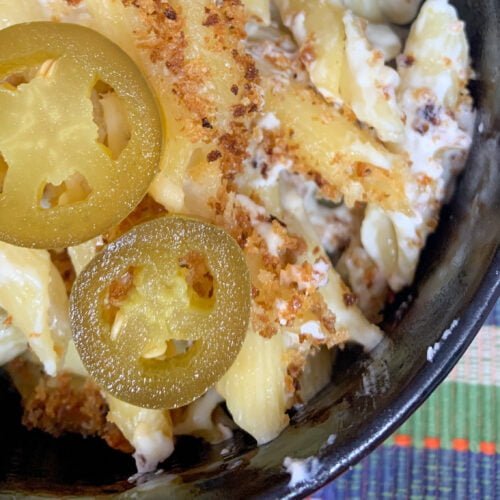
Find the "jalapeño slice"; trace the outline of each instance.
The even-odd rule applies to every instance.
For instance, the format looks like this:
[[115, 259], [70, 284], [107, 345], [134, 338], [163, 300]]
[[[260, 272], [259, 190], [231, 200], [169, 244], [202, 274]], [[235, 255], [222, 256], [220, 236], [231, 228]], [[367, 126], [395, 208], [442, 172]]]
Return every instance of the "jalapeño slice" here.
[[21, 246], [43, 248], [57, 248], [78, 244], [102, 233], [128, 215], [144, 196], [157, 170], [161, 153], [162, 121], [155, 99], [145, 79], [130, 57], [116, 45], [95, 31], [78, 25], [49, 22], [36, 22], [12, 26], [0, 31], [0, 240]]
[[246, 334], [250, 311], [250, 280], [243, 253], [234, 239], [221, 228], [198, 220], [176, 216], [166, 216], [137, 226], [112, 243], [92, 260], [79, 276], [73, 288], [70, 301], [70, 315], [75, 343], [84, 365], [99, 385], [116, 397], [132, 404], [148, 408], [173, 408], [185, 405], [197, 398], [218, 381], [235, 360]]

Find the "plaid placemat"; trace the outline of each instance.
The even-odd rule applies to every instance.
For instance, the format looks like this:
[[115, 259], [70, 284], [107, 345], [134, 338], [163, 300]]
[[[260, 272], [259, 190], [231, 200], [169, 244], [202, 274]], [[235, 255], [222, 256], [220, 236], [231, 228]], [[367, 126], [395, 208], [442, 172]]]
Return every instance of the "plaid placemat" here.
[[491, 314], [464, 356], [448, 377], [417, 412], [390, 438], [369, 456], [312, 497], [316, 499], [372, 499], [387, 498], [500, 499], [500, 301]]

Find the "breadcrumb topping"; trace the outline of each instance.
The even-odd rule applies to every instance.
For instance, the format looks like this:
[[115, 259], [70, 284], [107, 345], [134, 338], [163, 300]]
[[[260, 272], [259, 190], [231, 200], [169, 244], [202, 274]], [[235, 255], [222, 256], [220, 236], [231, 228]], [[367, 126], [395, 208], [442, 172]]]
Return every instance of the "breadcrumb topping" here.
[[[400, 107], [407, 145], [388, 139], [345, 98], [338, 99], [316, 82], [325, 40], [307, 26], [307, 9], [282, 20], [292, 31], [286, 32], [274, 22], [262, 29], [245, 29], [252, 15], [239, 0], [185, 2], [178, 0], [88, 0], [42, 0], [44, 13], [53, 12], [52, 19], [64, 22], [81, 22], [104, 32], [100, 13], [106, 13], [115, 26], [112, 38], [131, 54], [152, 86], [165, 119], [162, 167], [149, 192], [128, 217], [79, 252], [79, 265], [72, 266], [66, 250], [50, 252], [69, 294], [76, 275], [96, 252], [137, 225], [171, 212], [202, 218], [227, 230], [242, 248], [251, 277], [250, 331], [263, 358], [271, 360], [280, 388], [271, 393], [280, 397], [279, 430], [289, 421], [284, 411], [307, 400], [301, 392], [319, 354], [352, 339], [371, 349], [383, 335], [370, 321], [376, 322], [390, 292], [408, 281], [406, 275], [389, 281], [360, 235], [362, 222], [372, 204], [406, 218], [414, 224], [403, 249], [415, 262], [429, 232], [435, 229], [449, 178], [461, 169], [470, 139], [461, 126], [458, 108], [452, 112], [425, 85], [415, 85], [396, 97], [396, 71], [384, 66], [383, 53], [369, 47], [362, 21], [357, 38], [366, 46], [364, 59], [354, 45], [348, 62], [359, 70], [384, 69], [387, 78], [377, 78], [375, 83], [360, 88]], [[90, 379], [64, 372], [50, 378], [29, 358], [18, 357], [6, 367], [23, 398], [23, 424], [57, 436], [69, 432], [101, 437], [112, 447], [128, 453], [137, 452], [139, 467], [154, 467], [174, 450], [169, 410], [161, 419], [168, 432], [150, 447], [151, 429], [141, 429], [145, 452], [132, 436], [140, 426], [133, 416], [125, 414], [119, 428], [108, 420], [114, 408]], [[230, 431], [210, 418], [222, 398], [214, 390], [187, 407], [172, 413], [177, 429], [214, 440], [230, 436]], [[201, 299], [212, 299], [217, 287], [203, 256], [192, 251], [178, 262], [188, 284]], [[113, 317], [133, 285], [133, 268], [109, 286], [105, 313]], [[398, 73], [407, 72], [408, 79], [423, 60], [421, 54], [400, 55]], [[428, 159], [429, 153], [441, 152], [441, 143], [456, 146], [446, 157], [446, 165]], [[318, 380], [331, 378], [331, 358], [323, 361], [321, 378], [310, 382], [312, 394], [319, 389]], [[462, 88], [456, 98], [462, 103], [465, 116], [472, 106], [466, 90]], [[450, 69], [455, 62], [444, 56], [439, 64]], [[200, 406], [205, 406], [205, 428], [200, 427]], [[238, 381], [249, 377], [244, 362]], [[295, 194], [285, 208], [286, 189]], [[455, 135], [446, 138], [451, 123], [456, 125]], [[277, 433], [263, 429], [266, 442]], [[459, 71], [462, 87], [469, 75]], [[409, 213], [409, 204], [424, 216]], [[451, 30], [464, 30], [459, 22]], [[359, 18], [348, 13], [353, 24]], [[382, 121], [381, 113], [369, 107]]]
[[63, 373], [53, 377], [43, 374], [39, 367], [19, 357], [7, 365], [6, 369], [22, 396], [23, 404], [23, 415], [22, 422], [29, 429], [38, 429], [57, 437], [67, 433], [75, 433], [85, 436], [98, 436], [105, 440], [109, 446], [125, 453], [133, 453], [133, 448], [115, 425], [107, 421], [106, 416], [109, 409], [98, 387], [90, 380], [67, 373]]

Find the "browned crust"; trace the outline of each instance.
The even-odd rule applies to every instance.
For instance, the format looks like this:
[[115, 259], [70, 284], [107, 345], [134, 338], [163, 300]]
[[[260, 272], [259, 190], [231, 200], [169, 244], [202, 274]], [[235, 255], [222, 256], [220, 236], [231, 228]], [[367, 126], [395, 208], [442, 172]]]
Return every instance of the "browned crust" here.
[[167, 212], [165, 208], [154, 200], [151, 196], [146, 195], [136, 208], [121, 222], [116, 226], [112, 228], [106, 233], [103, 236], [104, 243], [110, 243], [137, 225], [149, 221], [166, 214]]
[[76, 275], [68, 253], [66, 249], [65, 250], [59, 251], [51, 250], [50, 254], [52, 262], [56, 267], [64, 282], [68, 296], [70, 294]]
[[23, 413], [22, 422], [29, 429], [39, 429], [56, 437], [69, 433], [76, 433], [86, 437], [95, 436], [104, 439], [110, 447], [126, 453], [132, 453], [134, 449], [115, 425], [107, 421], [106, 416], [109, 409], [99, 389], [91, 380], [66, 373], [61, 374], [55, 377], [50, 377], [42, 373], [40, 369], [31, 363], [22, 359], [17, 359], [8, 364], [7, 369], [22, 396], [23, 404]]
[[[225, 228], [236, 240], [244, 252], [249, 268], [252, 286], [252, 301], [251, 322], [254, 329], [259, 335], [268, 338], [278, 333], [281, 324], [293, 329], [294, 324], [311, 319], [319, 320], [327, 336], [326, 341], [321, 342], [314, 339], [312, 343], [326, 343], [329, 347], [345, 340], [335, 328], [335, 315], [330, 312], [314, 281], [312, 263], [305, 261], [299, 263], [306, 252], [307, 246], [303, 238], [290, 232], [284, 223], [275, 218], [263, 216], [259, 222], [270, 224], [273, 232], [278, 235], [282, 242], [278, 256], [270, 254], [266, 242], [256, 229], [246, 209], [239, 204], [232, 193], [228, 193], [222, 188], [213, 204], [216, 212], [216, 224]], [[303, 335], [300, 340], [306, 340]]]
[[262, 103], [258, 89], [259, 75], [253, 58], [245, 52], [242, 42], [245, 36], [245, 24], [247, 16], [240, 0], [225, 0], [216, 4], [207, 2], [204, 8], [202, 25], [207, 32], [206, 43], [212, 52], [229, 54], [234, 65], [231, 71], [239, 78], [229, 85], [229, 90], [239, 99], [232, 109], [224, 110], [216, 109], [215, 103], [203, 89], [211, 78], [211, 70], [202, 59], [188, 55], [191, 41], [186, 26], [186, 16], [183, 10], [182, 2], [154, 0], [122, 0], [124, 5], [135, 8], [145, 29], [135, 32], [137, 46], [142, 49], [153, 64], [159, 68], [166, 67], [168, 71], [162, 84], [169, 89], [173, 99], [189, 113], [190, 123], [183, 123], [183, 130], [194, 142], [200, 140], [218, 147], [209, 152], [209, 161], [218, 161], [225, 177], [231, 180], [239, 170], [245, 157], [250, 133], [249, 125]]

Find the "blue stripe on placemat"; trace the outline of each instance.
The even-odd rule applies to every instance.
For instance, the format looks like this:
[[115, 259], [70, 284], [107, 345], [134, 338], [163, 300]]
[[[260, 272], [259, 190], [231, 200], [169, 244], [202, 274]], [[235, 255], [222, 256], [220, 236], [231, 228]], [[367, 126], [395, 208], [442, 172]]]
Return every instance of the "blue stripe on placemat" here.
[[425, 474], [424, 475], [424, 492], [425, 498], [437, 498], [439, 491], [440, 484], [439, 481], [439, 464], [440, 460], [439, 453], [440, 451], [436, 449], [432, 449], [428, 450], [424, 450], [423, 456]]
[[343, 500], [360, 499], [377, 500], [381, 498], [408, 499], [406, 498], [424, 499], [437, 498], [446, 500], [477, 499], [493, 500], [500, 497], [500, 455], [488, 455], [477, 453], [448, 450], [431, 450], [390, 446], [384, 445], [377, 449], [360, 463], [311, 497], [323, 500]]
[[454, 478], [453, 486], [453, 497], [459, 499], [467, 499], [468, 488], [467, 487], [469, 478], [467, 477], [468, 467], [468, 452], [457, 452], [454, 456], [454, 462], [453, 469], [452, 473]]
[[[422, 498], [424, 493], [423, 482], [424, 473], [423, 450], [416, 450], [419, 452], [410, 454], [410, 460], [411, 466], [410, 473], [406, 479], [406, 486], [403, 490], [398, 492], [398, 498], [403, 498], [399, 495], [405, 492], [406, 496], [410, 493], [411, 497]], [[412, 448], [405, 449], [406, 452]]]
[[396, 494], [400, 495], [404, 495], [408, 490], [408, 477], [410, 477], [411, 471], [411, 455], [408, 453], [406, 448], [399, 447], [395, 447], [395, 455], [396, 469], [394, 472], [396, 479]]
[[440, 493], [439, 496], [445, 500], [449, 500], [453, 499], [453, 495], [454, 477], [453, 471], [454, 453], [457, 453], [450, 450], [442, 450], [441, 452], [439, 472], [439, 489]]

